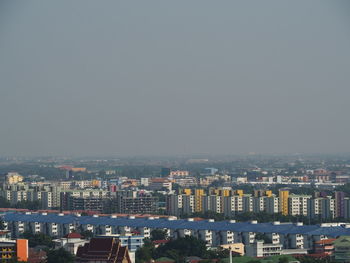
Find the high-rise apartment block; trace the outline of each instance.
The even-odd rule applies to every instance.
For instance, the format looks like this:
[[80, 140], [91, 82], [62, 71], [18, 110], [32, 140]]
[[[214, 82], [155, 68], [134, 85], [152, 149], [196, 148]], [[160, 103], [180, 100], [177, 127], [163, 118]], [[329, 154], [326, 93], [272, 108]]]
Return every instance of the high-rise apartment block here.
[[318, 220], [330, 220], [339, 217], [336, 212], [344, 218], [350, 218], [350, 199], [345, 197], [342, 193], [336, 193], [335, 197], [323, 195], [315, 195], [316, 197], [309, 195], [302, 195], [290, 194], [288, 189], [281, 189], [277, 195], [273, 194], [271, 190], [257, 190], [252, 194], [246, 194], [241, 190], [233, 190], [229, 188], [211, 188], [206, 191], [203, 189], [183, 189], [177, 194], [167, 196], [167, 211], [169, 215], [189, 215], [195, 212], [203, 212], [210, 211], [223, 214], [229, 217], [246, 212], [252, 212], [257, 213], [264, 212], [270, 214], [281, 213], [282, 215], [303, 216]]

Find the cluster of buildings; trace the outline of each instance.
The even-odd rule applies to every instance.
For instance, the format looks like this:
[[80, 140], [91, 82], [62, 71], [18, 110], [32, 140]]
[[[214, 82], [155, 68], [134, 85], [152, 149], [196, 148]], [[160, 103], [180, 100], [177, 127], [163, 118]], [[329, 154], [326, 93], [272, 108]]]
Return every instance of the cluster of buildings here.
[[[132, 263], [135, 259], [134, 251], [143, 246], [143, 238], [149, 238], [152, 230], [161, 230], [165, 231], [167, 238], [176, 238], [188, 236], [193, 236], [204, 241], [208, 247], [221, 247], [242, 255], [257, 257], [265, 257], [277, 255], [296, 255], [309, 254], [322, 257], [329, 255], [337, 262], [350, 262], [350, 224], [342, 223], [326, 223], [319, 225], [304, 225], [300, 223], [282, 223], [277, 221], [269, 223], [260, 223], [256, 221], [244, 222], [237, 222], [233, 220], [216, 222], [212, 219], [206, 220], [200, 220], [192, 218], [184, 219], [178, 219], [174, 217], [163, 218], [153, 217], [137, 217], [131, 216], [127, 217], [105, 216], [82, 216], [78, 214], [63, 214], [30, 212], [24, 213], [7, 212], [2, 214], [1, 218], [5, 224], [7, 239], [8, 243], [4, 242], [0, 234], [0, 247], [4, 248], [1, 255], [3, 259], [10, 259], [16, 257], [22, 258], [26, 262], [28, 258], [28, 240], [14, 239], [8, 242], [9, 235], [16, 239], [25, 232], [42, 233], [56, 238], [53, 240], [55, 248], [63, 248], [76, 256], [76, 262], [89, 262], [89, 260], [119, 260], [114, 262]], [[96, 237], [89, 240], [82, 237], [79, 232], [89, 231]]]
[[9, 231], [0, 231], [0, 259], [3, 261], [9, 261], [15, 259], [19, 259], [17, 260], [27, 262], [29, 255], [28, 240], [26, 239], [11, 239], [9, 233]]
[[337, 218], [341, 218], [350, 219], [350, 198], [346, 197], [343, 192], [335, 192], [331, 197], [324, 192], [317, 192], [313, 195], [300, 195], [292, 194], [286, 189], [281, 189], [277, 195], [268, 190], [255, 190], [253, 194], [245, 194], [243, 190], [234, 190], [228, 187], [226, 188], [211, 188], [206, 191], [203, 189], [181, 189], [179, 194], [168, 195], [167, 200], [167, 210], [168, 214], [177, 216], [184, 215], [190, 215], [196, 212], [202, 212], [211, 211], [223, 214], [230, 217], [240, 213], [249, 212], [259, 213], [260, 212], [265, 212], [269, 214], [281, 213], [282, 215], [301, 216], [306, 216], [312, 219], [320, 219], [327, 220]]
[[[349, 183], [350, 181], [349, 167], [343, 167], [343, 169], [336, 170], [332, 169], [333, 170], [329, 170], [322, 168], [313, 169], [303, 168], [293, 168], [294, 164], [289, 164], [292, 169], [286, 170], [288, 169], [274, 168], [264, 169], [257, 167], [258, 168], [246, 169], [240, 172], [240, 176], [247, 178], [247, 183], [274, 184], [298, 184], [302, 185], [306, 184], [336, 184], [334, 185], [340, 184]], [[247, 177], [251, 178], [248, 181]]]
[[104, 216], [82, 216], [78, 214], [71, 214], [23, 213], [6, 212], [2, 215], [2, 219], [5, 223], [6, 228], [10, 231], [13, 237], [18, 237], [27, 230], [33, 233], [43, 233], [55, 237], [58, 247], [64, 247], [79, 256], [79, 248], [85, 251], [87, 242], [75, 233], [81, 231], [90, 231], [96, 236], [107, 238], [118, 238], [120, 244], [127, 247], [130, 251], [134, 251], [141, 246], [144, 238], [150, 237], [151, 231], [157, 229], [165, 231], [168, 238], [177, 238], [187, 236], [193, 236], [202, 240], [210, 247], [217, 247], [221, 246], [238, 250], [250, 256], [266, 256], [286, 254], [305, 254], [312, 250], [316, 253], [323, 253], [335, 249], [329, 247], [329, 239], [334, 239], [345, 236], [350, 235], [350, 225], [343, 223], [327, 223], [320, 225], [304, 225], [300, 223], [281, 223], [277, 221], [270, 223], [259, 223], [255, 221], [248, 222], [224, 221], [216, 222], [212, 219], [196, 221], [194, 218], [178, 219], [174, 217], [163, 218], [149, 217], [136, 218], [132, 216], [128, 217]]
[[[103, 237], [93, 238], [89, 240], [85, 239], [77, 233], [70, 233], [63, 238], [54, 240], [55, 249], [63, 248], [68, 251], [73, 255], [75, 255], [75, 262], [104, 262], [127, 263], [131, 263], [135, 262], [135, 249], [131, 251], [129, 250], [128, 241], [133, 240], [130, 238], [120, 237]], [[31, 248], [30, 249], [28, 239], [11, 238], [8, 230], [4, 231], [0, 231], [0, 258], [1, 262], [17, 262], [40, 263], [47, 262], [47, 252], [41, 249]]]
[[62, 191], [60, 195], [61, 210], [72, 211], [81, 211], [108, 212], [112, 212], [126, 214], [153, 214], [158, 213], [158, 206], [159, 208], [158, 198], [154, 196], [149, 192], [141, 190], [121, 190], [114, 192], [99, 190], [74, 190], [70, 191]]
[[[350, 236], [350, 223], [325, 223], [318, 225], [304, 225], [300, 223], [282, 223], [278, 221], [267, 223], [260, 223], [256, 221], [240, 222], [233, 220], [216, 222], [212, 219], [198, 220], [193, 218], [177, 219], [178, 216], [191, 215], [197, 212], [212, 212], [219, 213], [231, 218], [238, 214], [247, 212], [303, 216], [323, 222], [335, 219], [350, 219], [350, 199], [342, 192], [336, 191], [331, 194], [324, 192], [316, 192], [312, 195], [295, 195], [287, 188], [274, 193], [270, 190], [255, 190], [251, 193], [232, 188], [233, 185], [252, 183], [276, 184], [281, 183], [343, 183], [350, 182], [350, 177], [341, 173], [331, 173], [325, 169], [307, 170], [300, 174], [284, 176], [257, 169], [250, 171], [259, 174], [254, 180], [248, 181], [252, 178], [248, 173], [234, 176], [220, 173], [217, 168], [206, 168], [196, 177], [191, 175], [189, 171], [165, 168], [161, 169], [161, 177], [132, 179], [125, 177], [118, 177], [106, 180], [99, 179], [83, 180], [74, 180], [74, 173], [85, 173], [87, 169], [68, 166], [61, 166], [66, 172], [66, 181], [30, 182], [17, 173], [8, 173], [0, 191], [0, 195], [12, 205], [22, 201], [35, 201], [40, 203], [40, 208], [47, 210], [76, 211], [72, 213], [28, 212], [23, 213], [5, 212], [0, 216], [5, 226], [5, 232], [13, 238], [20, 238], [24, 232], [41, 233], [54, 237], [55, 248], [63, 248], [75, 255], [77, 262], [87, 262], [94, 260], [129, 263], [134, 262], [134, 252], [143, 245], [144, 238], [150, 238], [152, 230], [164, 230], [168, 238], [175, 238], [193, 236], [202, 240], [210, 247], [222, 247], [243, 255], [259, 257], [288, 254], [304, 254], [311, 253], [332, 255], [338, 262], [350, 262], [350, 239], [343, 236]], [[17, 257], [28, 257], [29, 252], [18, 248], [18, 244], [29, 246], [28, 242], [14, 239], [8, 243], [1, 243], [0, 231], [0, 247], [4, 248], [1, 255], [2, 260]], [[154, 195], [154, 191], [165, 195], [165, 207], [168, 217], [162, 218], [155, 216], [159, 212], [160, 204], [158, 197]], [[90, 240], [83, 238], [79, 233], [90, 232], [95, 237]], [[125, 216], [113, 215], [104, 217], [103, 213], [119, 213]], [[209, 187], [217, 181], [224, 187]], [[180, 190], [173, 191], [173, 184], [180, 185]], [[97, 212], [93, 215], [84, 215], [83, 212]], [[112, 176], [116, 173], [112, 170], [105, 173]], [[133, 214], [153, 215], [140, 217]]]
[[0, 230], [0, 258], [1, 262], [22, 262], [37, 263], [41, 263], [46, 262], [47, 258], [47, 254], [44, 250], [40, 249], [30, 248], [28, 239], [18, 238], [12, 238], [10, 230]]
[[49, 210], [53, 209], [60, 210], [86, 211], [103, 212], [107, 207], [110, 212], [123, 213], [139, 213], [150, 214], [158, 212], [158, 198], [153, 196], [150, 191], [144, 190], [124, 190], [112, 189], [107, 184], [104, 188], [104, 183], [99, 180], [84, 180], [49, 182], [24, 182], [23, 177], [15, 173], [7, 175], [7, 180], [2, 186], [0, 190], [0, 196], [9, 202], [10, 205], [15, 205], [19, 202], [25, 201], [38, 202], [40, 209]]
[[93, 238], [87, 243], [83, 246], [79, 247], [76, 254], [75, 262], [79, 263], [96, 262], [107, 262], [124, 263], [128, 263], [135, 262], [135, 260], [132, 260], [126, 246], [122, 246], [120, 240], [116, 238], [112, 238]]
[[[7, 174], [7, 179], [0, 190], [0, 196], [4, 198], [12, 205], [22, 201], [36, 201], [40, 203], [40, 208], [48, 210], [52, 209], [61, 210], [106, 212], [107, 213], [140, 214], [158, 214], [160, 206], [158, 197], [154, 196], [153, 191], [161, 191], [166, 197], [166, 204], [164, 204], [167, 214], [176, 216], [192, 214], [198, 212], [212, 211], [230, 217], [246, 212], [265, 212], [269, 214], [281, 213], [282, 215], [301, 216], [306, 216], [312, 219], [325, 221], [337, 218], [350, 219], [350, 199], [342, 192], [334, 192], [331, 196], [324, 192], [317, 192], [313, 195], [297, 195], [292, 193], [287, 189], [281, 189], [276, 195], [269, 190], [256, 190], [252, 193], [245, 193], [241, 190], [228, 187], [210, 188], [206, 190], [197, 188], [181, 188], [176, 194], [171, 188], [174, 180], [178, 178], [186, 179], [191, 174], [187, 171], [178, 170], [174, 171], [168, 170], [161, 170], [168, 177], [156, 178], [141, 178], [135, 185], [141, 184], [142, 191], [137, 187], [121, 188], [125, 182], [133, 183], [118, 177], [119, 181], [113, 180], [105, 181], [96, 179], [90, 180], [77, 180], [50, 182], [25, 182], [22, 176], [15, 173]], [[217, 174], [217, 170], [213, 168], [208, 168], [201, 180], [204, 185], [212, 182], [213, 178], [224, 182], [230, 180], [229, 176]]]
[[[213, 183], [213, 182], [218, 181], [231, 182], [231, 176], [224, 174], [219, 174], [218, 169], [214, 168], [207, 168], [203, 169], [200, 174], [200, 179], [190, 174], [190, 172], [186, 170], [172, 170], [169, 168], [162, 168], [161, 173], [161, 177], [157, 178], [141, 178], [141, 186], [149, 186], [153, 190], [160, 190], [166, 188], [170, 190], [172, 189], [171, 186], [173, 184], [179, 185], [181, 187], [194, 187], [199, 186], [206, 187]], [[155, 183], [159, 183], [156, 186]], [[159, 185], [161, 183], [163, 185]]]
[[[72, 232], [60, 238], [53, 239], [54, 249], [60, 249], [62, 248], [71, 254], [76, 256], [76, 262], [85, 262], [88, 260], [95, 260], [101, 262], [116, 262], [115, 259], [120, 258], [120, 262], [127, 263], [135, 262], [135, 253], [137, 249], [143, 246], [143, 236], [132, 235], [128, 236], [112, 235], [105, 236], [103, 235], [97, 236], [93, 238], [88, 238], [83, 236], [77, 232]], [[95, 253], [95, 258], [93, 258], [93, 250]]]
[[21, 182], [10, 184], [5, 183], [2, 187], [0, 191], [0, 196], [7, 200], [12, 206], [22, 201], [39, 201], [43, 209], [49, 209], [56, 208], [60, 207], [60, 196], [61, 188], [50, 184], [36, 185], [32, 185], [27, 183]]

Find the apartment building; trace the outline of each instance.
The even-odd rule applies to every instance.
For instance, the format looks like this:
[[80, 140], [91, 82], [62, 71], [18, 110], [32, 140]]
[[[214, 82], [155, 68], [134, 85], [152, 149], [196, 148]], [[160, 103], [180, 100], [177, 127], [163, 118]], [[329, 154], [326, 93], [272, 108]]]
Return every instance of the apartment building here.
[[257, 235], [262, 234], [271, 238], [271, 244], [276, 246], [281, 245], [283, 249], [312, 249], [316, 241], [332, 238], [336, 238], [345, 235], [350, 235], [350, 229], [345, 225], [309, 225], [305, 226], [300, 223], [282, 223], [278, 222], [270, 223], [247, 222], [223, 221], [217, 222], [210, 220], [195, 221], [192, 219], [157, 218], [153, 217], [144, 218], [107, 216], [81, 216], [77, 215], [25, 213], [4, 213], [2, 217], [13, 237], [17, 237], [25, 231], [38, 231], [56, 237], [62, 237], [79, 229], [92, 231], [96, 235], [111, 235], [130, 236], [133, 232], [147, 237], [153, 229], [161, 229], [166, 231], [169, 237], [176, 238], [188, 235], [197, 237], [205, 241], [208, 246], [218, 246], [224, 244], [242, 243], [246, 246], [254, 245], [257, 240]]
[[[234, 190], [222, 188], [212, 188], [207, 191], [200, 189], [190, 190], [192, 189], [182, 189], [179, 195], [171, 195], [167, 196], [167, 210], [168, 214], [177, 216], [185, 214], [189, 215], [195, 212], [200, 212], [211, 211], [224, 214], [226, 216], [232, 216], [246, 212], [252, 212], [256, 213], [265, 212], [270, 214], [281, 213], [284, 215], [301, 216], [300, 215], [309, 217], [311, 219], [319, 219], [328, 220], [336, 218], [337, 212], [337, 200], [331, 196], [325, 196], [325, 195], [313, 197], [309, 195], [300, 195], [290, 194], [288, 190], [280, 190], [278, 196], [274, 195], [271, 191], [256, 191], [252, 194], [245, 194], [240, 190]], [[338, 197], [338, 211], [342, 211], [343, 218], [350, 219], [350, 198], [345, 197], [341, 203]], [[342, 205], [339, 209], [339, 202]]]
[[289, 211], [289, 206], [288, 208], [289, 202], [288, 203], [289, 195], [289, 191], [287, 190], [280, 190], [279, 193], [279, 210], [282, 214], [283, 215], [288, 215]]
[[329, 196], [327, 197], [320, 197], [308, 199], [308, 217], [314, 219], [318, 219], [329, 220], [335, 218], [335, 200]]
[[252, 245], [245, 246], [246, 252], [245, 256], [258, 257], [268, 257], [272, 256], [281, 255], [283, 247], [283, 245], [281, 244], [277, 244], [269, 243], [267, 244], [263, 242], [265, 241], [257, 240], [259, 241], [255, 241]]
[[223, 200], [223, 196], [209, 195], [211, 196], [203, 196], [202, 198], [202, 202], [203, 210], [206, 211], [212, 211], [218, 213], [223, 213], [223, 209], [224, 209], [222, 198]]
[[67, 205], [64, 210], [72, 210], [89, 211], [102, 212], [105, 204], [106, 198], [102, 198], [97, 196], [81, 197], [68, 196]]
[[19, 184], [15, 185], [5, 185], [1, 191], [0, 189], [0, 195], [8, 201], [13, 205], [19, 202], [24, 201], [40, 201], [42, 209], [46, 209], [57, 208], [60, 204], [60, 188], [52, 186], [46, 185], [39, 187], [30, 187], [24, 184]]
[[67, 190], [60, 193], [60, 206], [62, 210], [81, 210], [102, 211], [104, 201], [110, 197], [110, 192], [102, 190]]
[[18, 239], [14, 240], [10, 239], [0, 239], [0, 256], [1, 262], [11, 262], [15, 260], [17, 260], [21, 262], [27, 262], [28, 258], [29, 251], [28, 244], [28, 240], [26, 239]]
[[131, 214], [152, 214], [157, 213], [159, 208], [158, 203], [158, 198], [153, 196], [149, 193], [141, 191], [118, 191], [116, 197], [116, 210], [118, 213]]
[[189, 171], [183, 170], [176, 170], [174, 171], [170, 171], [170, 172], [169, 176], [172, 177], [185, 177], [190, 175]]
[[311, 197], [312, 196], [304, 195], [297, 195], [291, 194], [293, 195], [289, 195], [288, 200], [288, 214], [293, 216], [302, 215], [307, 216], [308, 214], [308, 201]]
[[151, 178], [153, 179], [149, 179], [149, 183], [148, 187], [152, 190], [159, 190], [166, 189], [171, 190], [172, 188], [172, 182], [169, 180], [165, 178]]

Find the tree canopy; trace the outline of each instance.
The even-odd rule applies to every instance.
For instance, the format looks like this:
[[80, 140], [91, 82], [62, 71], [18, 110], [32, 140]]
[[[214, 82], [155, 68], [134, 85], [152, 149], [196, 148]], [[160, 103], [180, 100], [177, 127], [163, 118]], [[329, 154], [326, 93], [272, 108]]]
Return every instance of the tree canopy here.
[[167, 234], [165, 230], [157, 229], [155, 229], [151, 231], [151, 239], [152, 241], [157, 240], [163, 240], [167, 238]]
[[54, 250], [52, 249], [47, 252], [47, 263], [73, 263], [74, 261], [74, 256], [63, 248], [59, 248], [61, 249]]
[[22, 235], [22, 237], [29, 240], [29, 247], [35, 247], [39, 245], [46, 246], [50, 248], [54, 246], [53, 245], [52, 238], [49, 236], [42, 233], [33, 234], [30, 232], [24, 232]]
[[187, 236], [185, 237], [171, 240], [167, 243], [156, 248], [150, 240], [146, 240], [143, 247], [139, 248], [136, 252], [136, 257], [137, 263], [150, 261], [151, 259], [155, 259], [163, 257], [167, 257], [173, 259], [177, 263], [184, 262], [186, 257], [191, 256], [197, 256], [203, 258], [207, 258], [226, 257], [227, 253], [225, 251], [211, 252], [207, 251], [207, 248], [205, 242], [201, 240], [191, 236]]

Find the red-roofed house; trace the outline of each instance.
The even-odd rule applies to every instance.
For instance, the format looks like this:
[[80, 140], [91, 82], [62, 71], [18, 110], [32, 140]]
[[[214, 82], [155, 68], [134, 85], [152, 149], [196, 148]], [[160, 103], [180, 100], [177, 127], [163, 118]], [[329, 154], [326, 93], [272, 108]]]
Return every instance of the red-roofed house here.
[[68, 234], [64, 237], [70, 239], [81, 239], [84, 237], [80, 236], [82, 235], [76, 232], [73, 232]]
[[53, 240], [54, 245], [55, 249], [63, 248], [67, 251], [74, 255], [76, 254], [79, 246], [83, 246], [84, 244], [88, 242], [88, 240], [83, 239], [83, 237], [78, 233], [72, 232], [62, 238]]
[[333, 253], [334, 249], [333, 242], [337, 239], [323, 239], [325, 240], [320, 240], [315, 242], [314, 245], [314, 253], [317, 254], [323, 254], [330, 255]]

